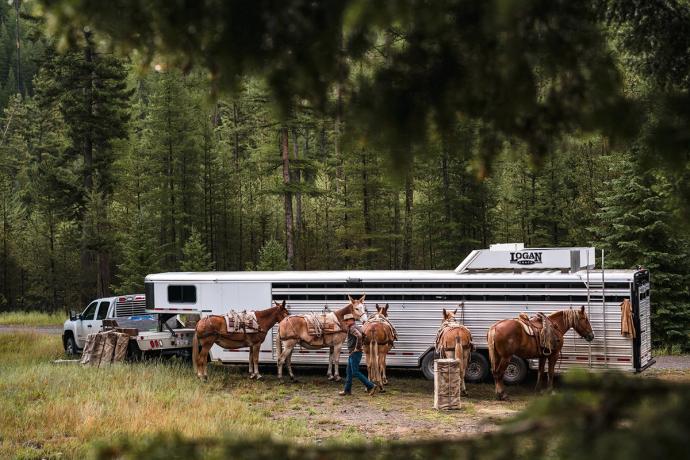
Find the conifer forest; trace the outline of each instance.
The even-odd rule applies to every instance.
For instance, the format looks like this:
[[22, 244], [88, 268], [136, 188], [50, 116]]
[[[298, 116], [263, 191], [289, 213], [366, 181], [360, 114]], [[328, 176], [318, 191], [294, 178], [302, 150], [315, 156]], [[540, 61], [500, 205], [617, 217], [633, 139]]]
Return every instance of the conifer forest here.
[[399, 269], [454, 269], [470, 251], [496, 243], [521, 242], [530, 247], [591, 246], [606, 250], [606, 268], [648, 267], [652, 275], [654, 340], [657, 347], [687, 347], [690, 340], [690, 7], [684, 0], [668, 1], [386, 2], [345, 1], [335, 2], [209, 2], [193, 15], [179, 15], [181, 2], [14, 0], [0, 5], [0, 310], [78, 311], [93, 297], [142, 291], [146, 274], [167, 271]]

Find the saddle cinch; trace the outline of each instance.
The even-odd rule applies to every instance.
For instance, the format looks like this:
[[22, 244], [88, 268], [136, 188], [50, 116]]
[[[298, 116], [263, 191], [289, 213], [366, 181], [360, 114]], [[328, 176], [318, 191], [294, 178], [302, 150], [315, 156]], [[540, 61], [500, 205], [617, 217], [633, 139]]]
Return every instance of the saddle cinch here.
[[516, 320], [522, 327], [525, 333], [529, 336], [534, 337], [537, 342], [540, 349], [540, 353], [544, 356], [550, 356], [553, 350], [559, 347], [559, 338], [550, 319], [544, 314], [539, 312], [536, 317], [529, 318], [525, 312], [522, 312]]

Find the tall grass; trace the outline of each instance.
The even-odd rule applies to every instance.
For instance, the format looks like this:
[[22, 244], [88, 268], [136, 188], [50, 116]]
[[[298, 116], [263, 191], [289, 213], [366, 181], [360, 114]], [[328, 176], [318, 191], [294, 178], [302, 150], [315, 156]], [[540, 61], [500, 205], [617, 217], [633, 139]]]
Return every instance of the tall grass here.
[[12, 312], [4, 312], [0, 313], [0, 325], [13, 326], [29, 326], [33, 327], [50, 326], [58, 326], [63, 324], [67, 317], [64, 313], [60, 312], [47, 313], [31, 311], [14, 311]]
[[121, 364], [99, 369], [70, 364], [52, 364], [51, 359], [60, 356], [61, 342], [58, 336], [16, 333], [0, 335], [0, 396], [0, 458], [56, 456], [71, 458], [83, 457], [88, 451], [87, 445], [94, 441], [150, 434], [165, 431], [192, 437], [231, 435], [237, 437], [274, 436], [281, 438], [295, 438], [305, 434], [306, 424], [296, 420], [273, 421], [265, 409], [255, 406], [247, 395], [248, 385], [261, 401], [263, 383], [250, 382], [236, 374], [225, 372], [212, 372], [208, 383], [202, 384], [195, 379], [189, 363], [169, 363]]

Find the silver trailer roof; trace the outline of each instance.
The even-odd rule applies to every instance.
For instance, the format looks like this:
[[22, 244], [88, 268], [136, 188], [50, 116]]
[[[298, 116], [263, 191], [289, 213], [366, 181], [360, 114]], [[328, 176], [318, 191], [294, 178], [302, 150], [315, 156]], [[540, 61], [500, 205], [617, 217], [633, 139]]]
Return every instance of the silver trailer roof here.
[[[588, 271], [582, 270], [572, 273], [564, 273], [560, 270], [525, 270], [517, 272], [510, 270], [493, 270], [489, 269], [485, 271], [477, 271], [459, 274], [451, 270], [386, 270], [382, 271], [370, 270], [324, 271], [283, 271], [271, 272], [267, 271], [241, 272], [172, 272], [146, 275], [146, 282], [208, 282], [231, 281], [282, 282], [346, 282], [350, 281], [367, 282], [402, 281], [407, 282], [432, 281], [450, 282], [487, 280], [485, 281], [537, 281], [541, 280], [550, 281], [559, 281], [586, 280]], [[618, 270], [606, 269], [605, 274], [607, 281], [631, 281], [637, 270]], [[601, 270], [589, 270], [589, 278], [594, 281], [597, 277], [601, 278]]]

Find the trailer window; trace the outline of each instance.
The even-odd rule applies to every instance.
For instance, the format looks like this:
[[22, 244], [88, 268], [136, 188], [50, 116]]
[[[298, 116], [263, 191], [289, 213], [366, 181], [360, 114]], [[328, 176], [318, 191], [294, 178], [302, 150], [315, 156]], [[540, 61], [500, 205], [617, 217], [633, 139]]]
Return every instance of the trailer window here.
[[196, 303], [196, 286], [190, 285], [169, 285], [168, 288], [168, 303]]

